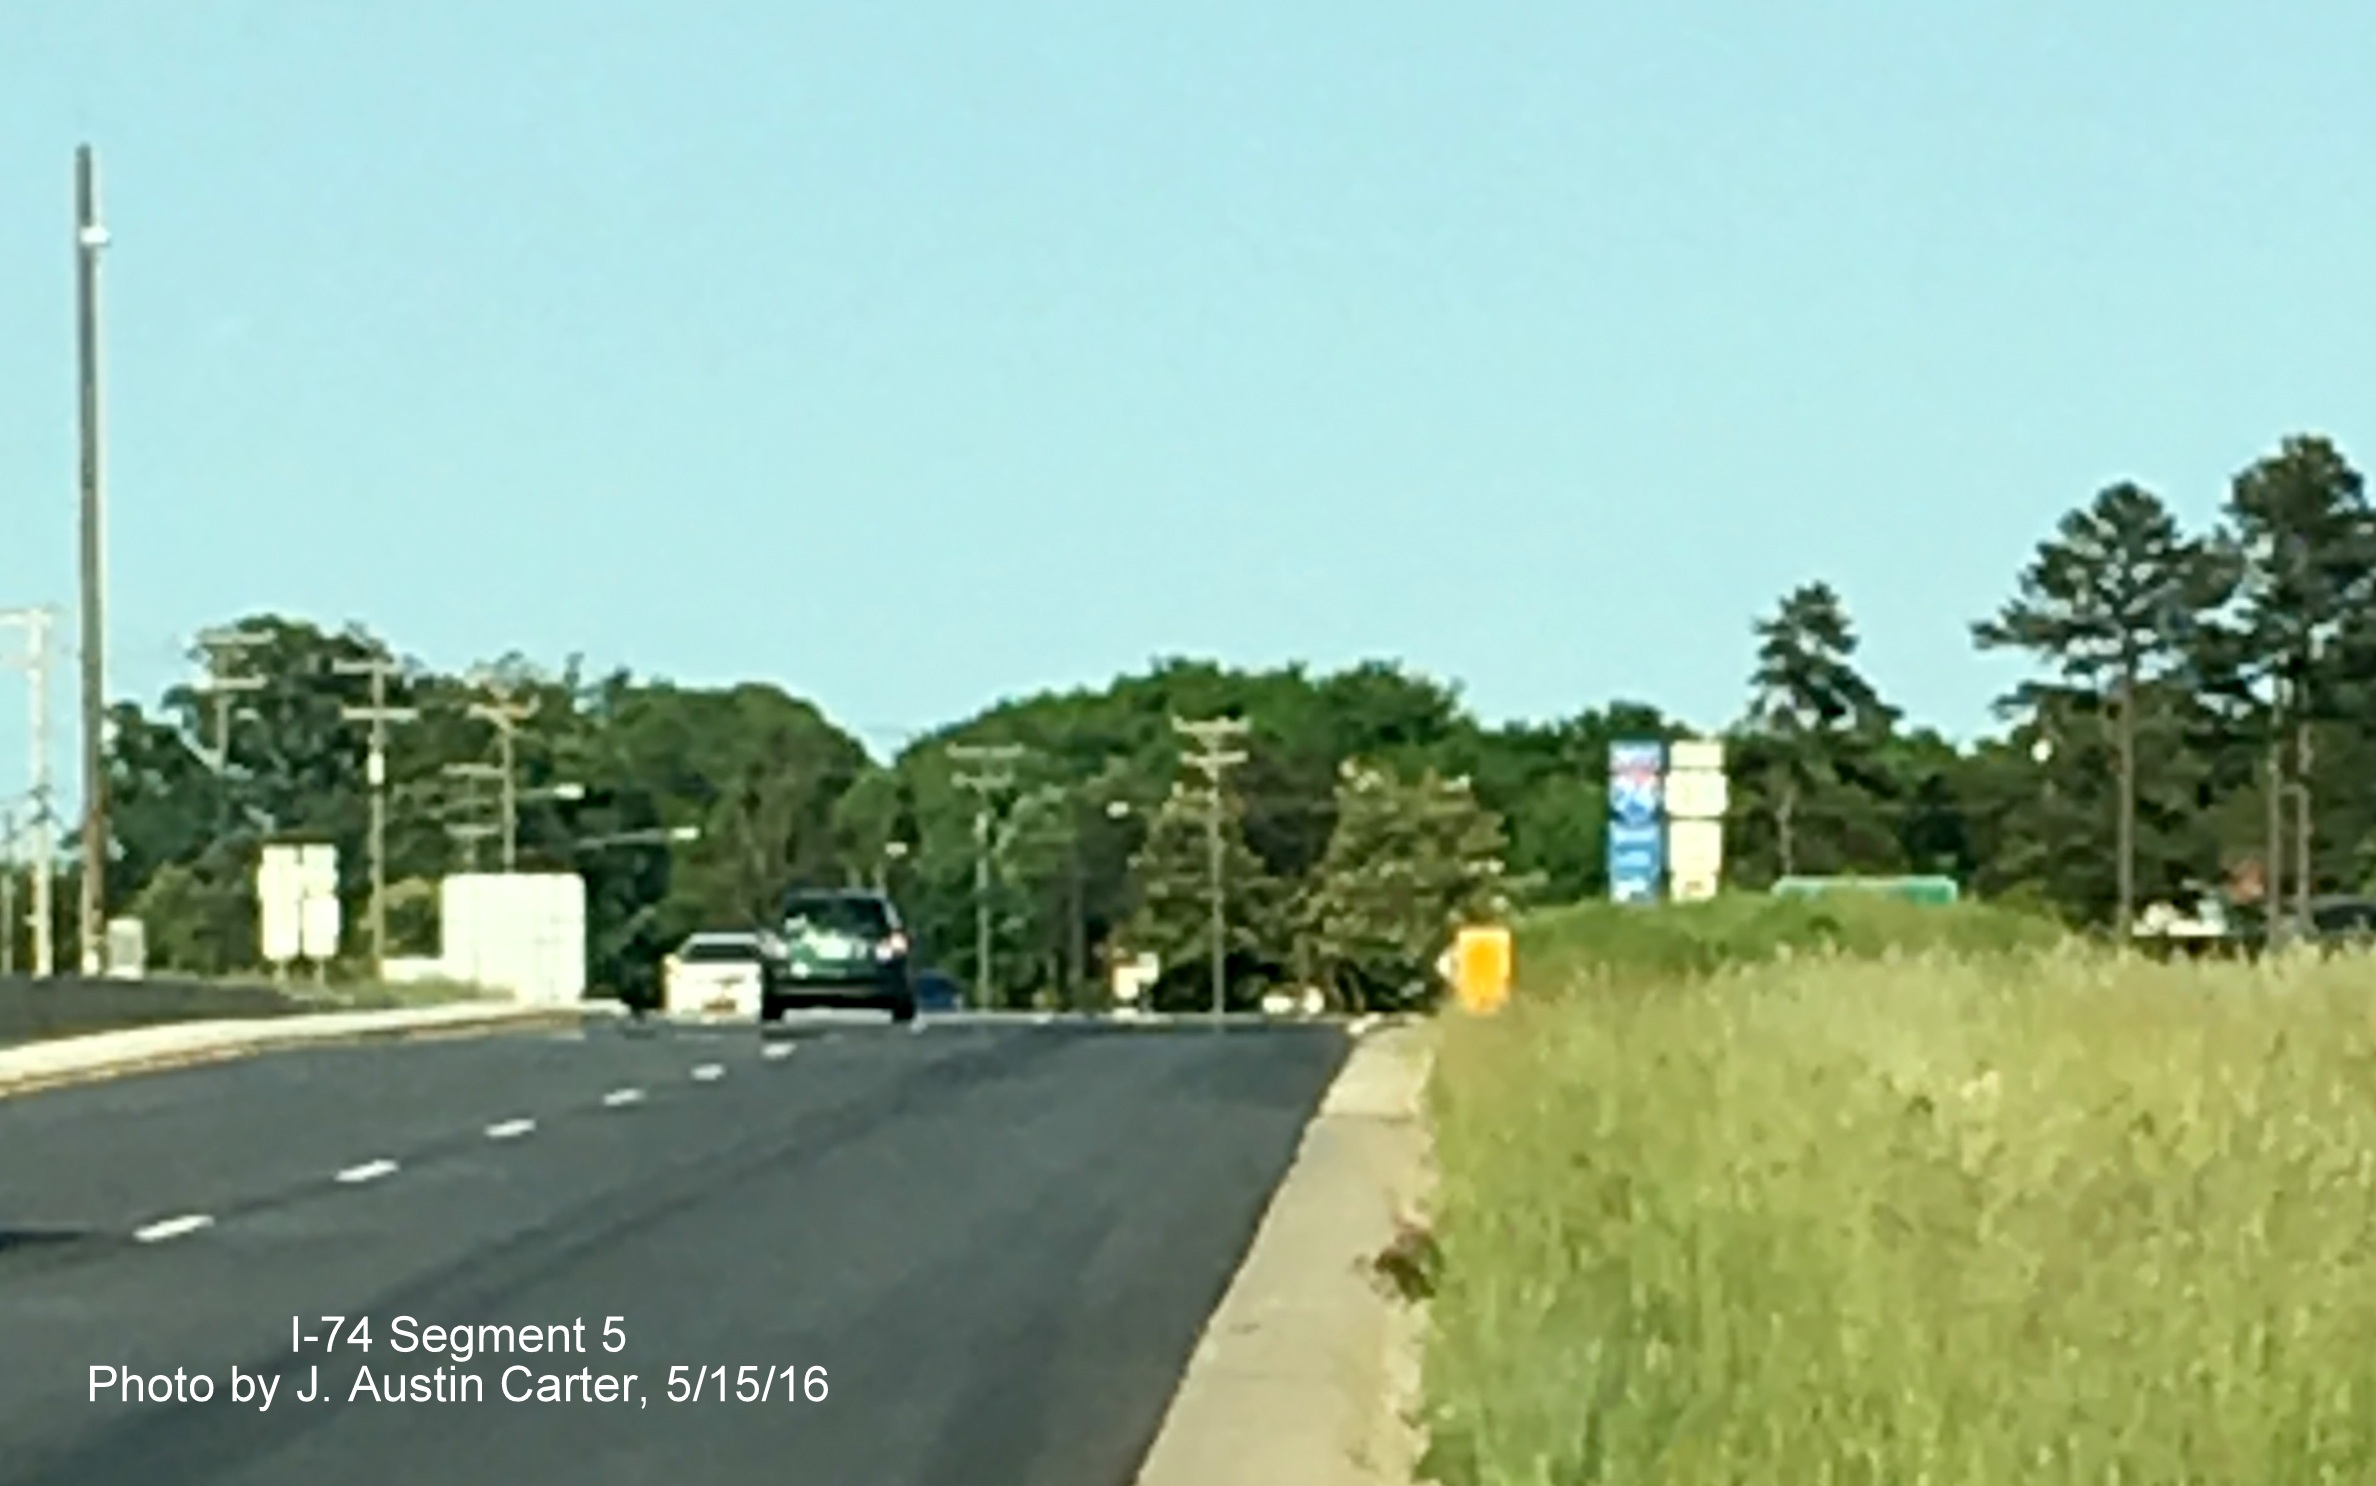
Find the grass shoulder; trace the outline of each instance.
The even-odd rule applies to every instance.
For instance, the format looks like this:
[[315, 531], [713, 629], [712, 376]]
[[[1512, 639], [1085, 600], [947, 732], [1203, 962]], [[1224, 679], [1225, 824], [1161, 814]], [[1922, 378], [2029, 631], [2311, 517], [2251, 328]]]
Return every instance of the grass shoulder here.
[[1431, 1478], [1448, 1483], [1761, 1479], [1890, 1482], [2376, 1479], [2376, 1054], [2376, 967], [2366, 960], [2164, 965], [2076, 944], [2043, 921], [2000, 910], [1825, 902], [1558, 910], [1522, 927], [1519, 993], [1501, 1016], [1445, 1020], [1428, 1101], [1440, 1180], [1428, 1240], [1400, 1257], [1401, 1276], [1431, 1295], [1427, 1377]]

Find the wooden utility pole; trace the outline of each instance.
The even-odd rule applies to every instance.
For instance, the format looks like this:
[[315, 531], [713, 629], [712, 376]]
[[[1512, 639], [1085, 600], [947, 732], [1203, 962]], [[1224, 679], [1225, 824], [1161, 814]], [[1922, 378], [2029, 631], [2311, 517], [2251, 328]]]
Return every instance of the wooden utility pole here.
[[212, 739], [203, 745], [211, 768], [219, 774], [227, 770], [231, 748], [231, 728], [235, 718], [243, 713], [236, 700], [239, 695], [260, 690], [266, 683], [260, 676], [233, 674], [230, 661], [240, 651], [263, 643], [266, 637], [256, 632], [218, 629], [202, 632], [197, 640], [206, 668], [196, 687], [212, 702]]
[[337, 674], [368, 676], [370, 685], [370, 704], [342, 708], [342, 714], [348, 721], [368, 723], [367, 780], [370, 802], [369, 846], [370, 898], [369, 913], [374, 979], [384, 981], [387, 950], [386, 893], [386, 837], [388, 796], [386, 769], [387, 729], [391, 723], [416, 721], [418, 709], [388, 705], [387, 683], [402, 667], [377, 645], [367, 657], [335, 663]]
[[1174, 720], [1175, 729], [1194, 743], [1199, 751], [1186, 756], [1185, 762], [1206, 777], [1206, 797], [1210, 901], [1211, 1013], [1217, 1025], [1225, 1014], [1228, 977], [1224, 823], [1226, 806], [1224, 779], [1227, 769], [1246, 760], [1247, 753], [1226, 746], [1244, 737], [1249, 725], [1242, 719], [1220, 718], [1202, 721]]
[[957, 745], [950, 745], [949, 756], [958, 763], [976, 766], [971, 770], [956, 773], [955, 784], [976, 794], [974, 823], [975, 863], [976, 971], [975, 999], [980, 1009], [990, 1009], [996, 1001], [992, 969], [993, 941], [991, 913], [993, 800], [997, 794], [1013, 787], [1015, 765], [1025, 751], [1018, 745]]
[[469, 716], [488, 722], [494, 728], [498, 745], [501, 800], [502, 869], [506, 874], [517, 871], [518, 797], [516, 734], [519, 725], [537, 712], [537, 699], [519, 703], [499, 680], [485, 676], [481, 684], [491, 695], [491, 700], [469, 706]]

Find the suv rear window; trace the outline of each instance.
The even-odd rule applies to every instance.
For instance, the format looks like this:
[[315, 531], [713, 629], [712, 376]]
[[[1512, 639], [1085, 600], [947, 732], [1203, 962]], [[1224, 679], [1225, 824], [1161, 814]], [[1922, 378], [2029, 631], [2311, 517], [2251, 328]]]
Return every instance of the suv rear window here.
[[819, 895], [790, 899], [784, 910], [784, 927], [787, 937], [832, 935], [874, 942], [888, 937], [896, 930], [886, 904], [876, 898], [844, 895]]

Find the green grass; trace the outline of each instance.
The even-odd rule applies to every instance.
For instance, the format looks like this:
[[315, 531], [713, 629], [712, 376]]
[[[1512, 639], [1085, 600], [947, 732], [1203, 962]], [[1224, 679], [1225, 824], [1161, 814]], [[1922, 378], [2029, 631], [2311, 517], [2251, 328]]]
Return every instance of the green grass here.
[[[1447, 1023], [1430, 1096], [1441, 1172], [1428, 1380], [1435, 1479], [1453, 1483], [1785, 1483], [1789, 1486], [2362, 1482], [2376, 1475], [2376, 964], [2350, 960], [2268, 967], [2125, 963], [1972, 916], [1916, 952], [1873, 941], [1861, 910], [1841, 952], [1775, 954], [1789, 920], [1722, 904], [1688, 927], [1662, 909], [1624, 923], [1587, 912], [1556, 915], [1521, 934], [1520, 995], [1501, 1017]], [[1676, 939], [1734, 945], [1749, 959], [1726, 969]]]
[[1550, 910], [1527, 919], [1518, 931], [1520, 964], [1544, 963], [1559, 984], [1581, 975], [1695, 974], [1813, 952], [1872, 958], [1928, 950], [1975, 952], [2044, 950], [2061, 946], [2068, 936], [2060, 926], [2046, 917], [1978, 903], [1928, 907], [1862, 894], [1842, 894], [1818, 900], [1742, 895], [1705, 903], [1648, 908], [1591, 902]]

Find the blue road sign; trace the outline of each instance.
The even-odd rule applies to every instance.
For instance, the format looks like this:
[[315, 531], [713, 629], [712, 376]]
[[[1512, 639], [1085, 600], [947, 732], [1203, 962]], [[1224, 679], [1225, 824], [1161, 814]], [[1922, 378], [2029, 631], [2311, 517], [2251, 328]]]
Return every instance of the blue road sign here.
[[1631, 740], [1612, 743], [1610, 749], [1610, 766], [1612, 773], [1627, 772], [1644, 772], [1657, 773], [1663, 771], [1665, 758], [1664, 744], [1654, 740]]
[[1662, 816], [1664, 747], [1656, 741], [1625, 741], [1610, 745], [1609, 809], [1612, 825], [1639, 831], [1655, 828]]
[[1639, 827], [1612, 821], [1608, 831], [1608, 873], [1611, 898], [1622, 903], [1655, 900], [1665, 873], [1664, 832], [1656, 825]]

